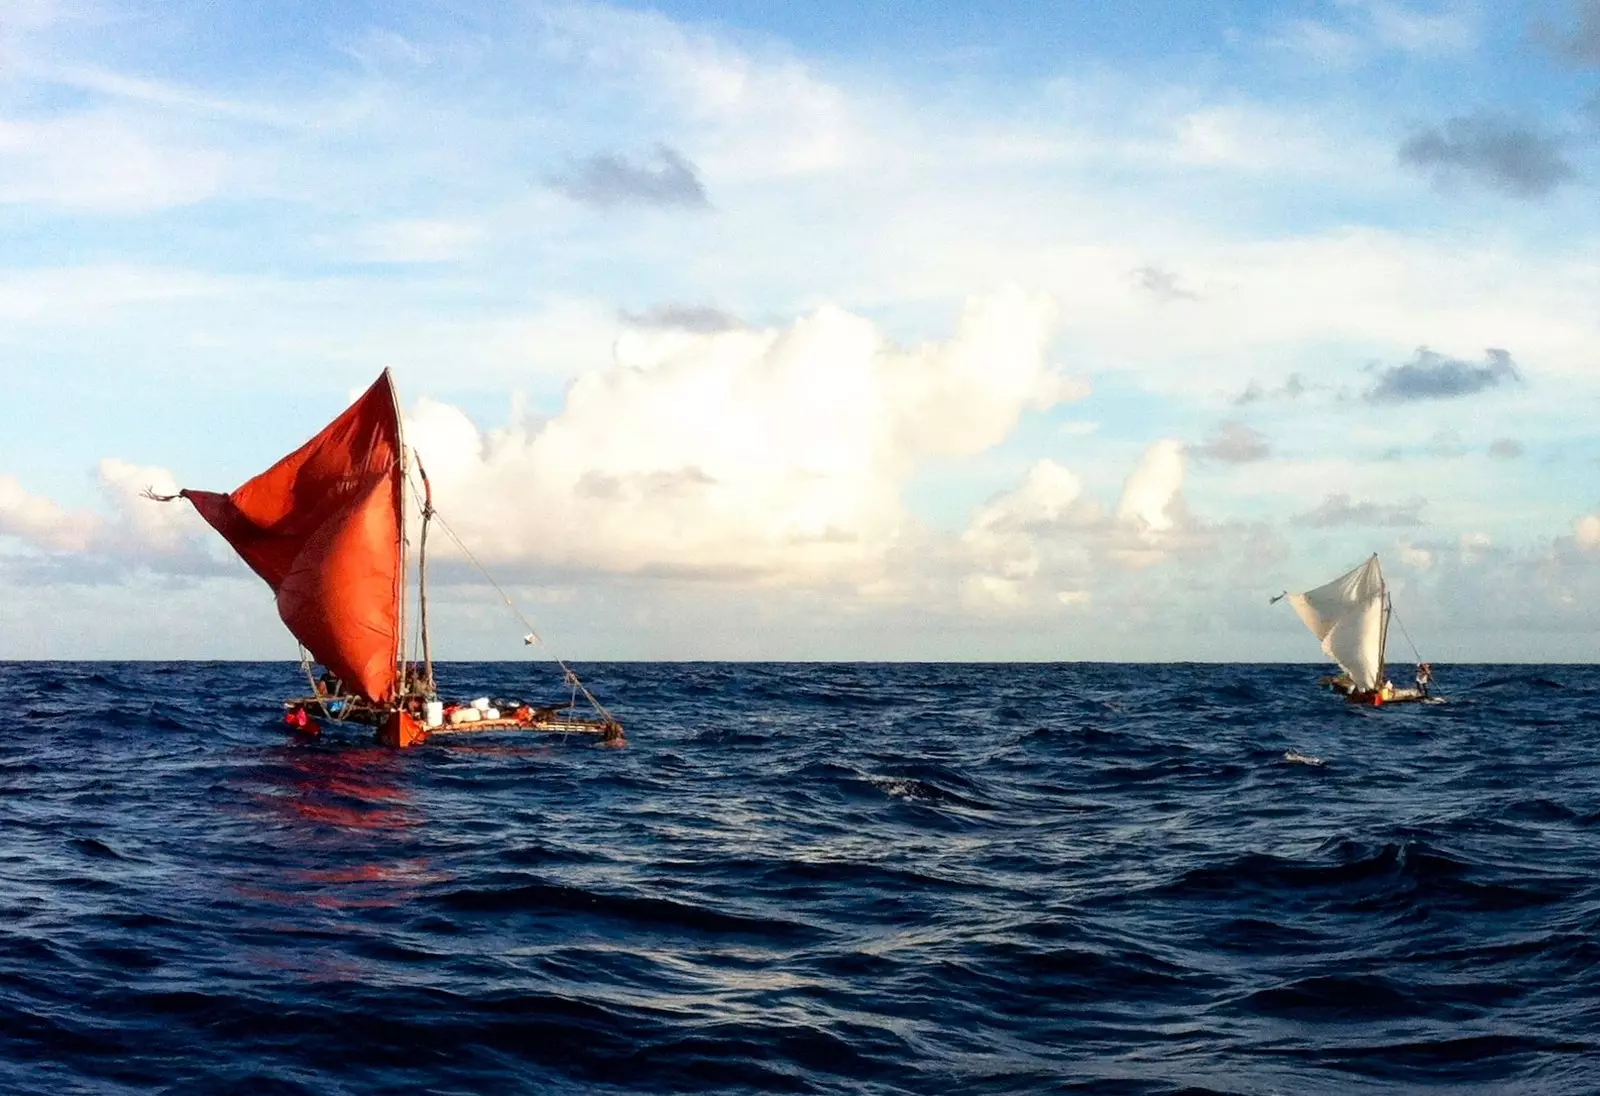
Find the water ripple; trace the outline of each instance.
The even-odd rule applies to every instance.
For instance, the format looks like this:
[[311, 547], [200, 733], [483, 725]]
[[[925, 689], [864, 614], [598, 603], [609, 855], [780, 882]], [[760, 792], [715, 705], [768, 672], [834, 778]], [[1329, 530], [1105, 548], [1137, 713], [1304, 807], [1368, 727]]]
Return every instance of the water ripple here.
[[[596, 750], [580, 740], [480, 739], [396, 754], [356, 738], [290, 739], [274, 725], [275, 702], [298, 684], [288, 664], [0, 664], [15, 717], [0, 742], [0, 1090], [8, 1093], [817, 1092], [1356, 1093], [1433, 1090], [1564, 1094], [1600, 1092], [1600, 750], [1600, 670], [1571, 667], [1441, 667], [1450, 704], [1378, 711], [1350, 707], [1315, 689], [1313, 667], [597, 664], [583, 670], [631, 729], [627, 751]], [[443, 666], [442, 674], [491, 693], [520, 694], [525, 665]]]

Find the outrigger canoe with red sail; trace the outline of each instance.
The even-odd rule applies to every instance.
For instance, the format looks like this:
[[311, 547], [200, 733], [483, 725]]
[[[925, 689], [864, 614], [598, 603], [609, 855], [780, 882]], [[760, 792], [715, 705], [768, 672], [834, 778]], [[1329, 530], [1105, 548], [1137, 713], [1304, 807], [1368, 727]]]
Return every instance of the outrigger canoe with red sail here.
[[[280, 618], [300, 643], [311, 694], [285, 702], [287, 722], [311, 730], [314, 718], [376, 727], [379, 741], [398, 748], [420, 744], [432, 735], [486, 731], [534, 731], [591, 734], [612, 745], [623, 742], [623, 728], [560, 659], [570, 693], [567, 703], [538, 706], [484, 697], [462, 704], [446, 704], [437, 693], [427, 619], [426, 550], [429, 525], [436, 517], [425, 469], [404, 444], [398, 398], [387, 368], [366, 393], [308, 442], [229, 494], [185, 489], [172, 496], [146, 495], [162, 503], [184, 497], [274, 591]], [[421, 481], [419, 546], [416, 573], [421, 662], [412, 661], [406, 645], [409, 563], [405, 494], [413, 461]]]

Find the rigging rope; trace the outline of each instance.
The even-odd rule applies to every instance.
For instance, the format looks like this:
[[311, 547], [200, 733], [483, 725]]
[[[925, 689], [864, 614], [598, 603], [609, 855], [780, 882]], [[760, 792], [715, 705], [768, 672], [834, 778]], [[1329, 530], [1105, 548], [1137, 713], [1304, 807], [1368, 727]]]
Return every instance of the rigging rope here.
[[[536, 643], [543, 646], [544, 642], [531, 622], [438, 512], [437, 508], [432, 508], [432, 517], [446, 534], [480, 573], [525, 628], [524, 644], [531, 645]], [[614, 717], [587, 688], [578, 676], [563, 659], [551, 652], [550, 656], [563, 671], [567, 682], [576, 692], [580, 692], [599, 714], [607, 720], [614, 721]], [[417, 488], [412, 484], [413, 495]]]
[[1397, 612], [1393, 610], [1391, 601], [1390, 610], [1390, 615], [1392, 620], [1399, 626], [1401, 631], [1412, 651], [1416, 662], [1421, 665], [1422, 661], [1420, 653], [1399, 617]]

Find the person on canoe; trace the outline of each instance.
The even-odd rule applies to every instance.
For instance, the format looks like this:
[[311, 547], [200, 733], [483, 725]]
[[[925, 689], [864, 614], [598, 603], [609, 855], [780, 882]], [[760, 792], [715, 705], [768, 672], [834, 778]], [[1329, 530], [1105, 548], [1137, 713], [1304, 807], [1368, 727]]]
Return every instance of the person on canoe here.
[[1418, 664], [1415, 679], [1417, 688], [1422, 695], [1427, 696], [1433, 679], [1431, 663], [1423, 662]]

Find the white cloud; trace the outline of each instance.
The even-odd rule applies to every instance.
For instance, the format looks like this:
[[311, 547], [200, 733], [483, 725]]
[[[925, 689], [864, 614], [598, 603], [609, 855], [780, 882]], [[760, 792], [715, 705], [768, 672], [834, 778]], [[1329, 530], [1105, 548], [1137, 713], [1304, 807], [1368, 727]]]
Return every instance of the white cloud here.
[[1388, 48], [1421, 54], [1446, 54], [1472, 49], [1477, 43], [1477, 24], [1464, 5], [1445, 5], [1436, 10], [1384, 0], [1343, 0], [1344, 6], [1366, 15], [1376, 42]]
[[153, 306], [201, 301], [212, 302], [239, 289], [228, 279], [214, 278], [183, 269], [118, 264], [0, 271], [0, 319], [11, 325], [34, 325], [79, 328], [87, 324], [106, 327], [124, 318], [119, 312], [136, 312]]
[[1094, 602], [1094, 586], [1116, 582], [1118, 569], [1140, 570], [1164, 562], [1179, 543], [1180, 524], [1184, 519], [1180, 494], [1184, 474], [1182, 445], [1168, 438], [1149, 447], [1127, 478], [1118, 504], [1110, 515], [1097, 501], [1085, 495], [1078, 476], [1050, 459], [1034, 463], [1016, 488], [993, 499], [975, 511], [960, 541], [971, 572], [961, 581], [962, 600], [973, 608], [1019, 609], [1051, 604], [1082, 607]]
[[1575, 535], [1578, 546], [1587, 552], [1593, 552], [1600, 549], [1600, 515], [1591, 514], [1580, 517], [1575, 524]]
[[164, 468], [135, 465], [113, 457], [100, 460], [95, 478], [105, 509], [68, 511], [52, 501], [26, 492], [15, 477], [0, 475], [0, 536], [10, 536], [30, 547], [56, 556], [70, 572], [99, 563], [191, 574], [214, 573], [220, 568], [206, 529], [187, 503], [162, 504], [143, 497], [147, 489], [164, 496], [179, 491], [173, 475]]
[[1434, 553], [1425, 547], [1418, 546], [1407, 540], [1400, 540], [1397, 546], [1397, 554], [1400, 561], [1407, 566], [1422, 570], [1426, 570], [1432, 567], [1434, 562]]
[[120, 113], [85, 113], [32, 121], [0, 121], [0, 204], [23, 204], [86, 212], [135, 213], [199, 202], [219, 192], [227, 170], [227, 157], [215, 150], [163, 139], [147, 131], [141, 119]]
[[1478, 38], [1477, 22], [1466, 5], [1456, 4], [1428, 8], [1385, 0], [1336, 0], [1332, 19], [1299, 18], [1288, 20], [1268, 39], [1268, 44], [1330, 68], [1348, 68], [1376, 60], [1385, 54], [1400, 53], [1434, 56], [1464, 53], [1476, 45]]
[[690, 157], [717, 183], [745, 183], [838, 168], [861, 151], [854, 116], [864, 104], [850, 103], [843, 91], [815, 75], [800, 59], [771, 47], [758, 53], [728, 45], [714, 37], [658, 15], [599, 4], [555, 4], [541, 10], [538, 49], [558, 62], [578, 62], [590, 82], [599, 81], [626, 95], [636, 96], [651, 116], [669, 115], [698, 132]]
[[1020, 605], [1024, 582], [1037, 576], [1041, 566], [1039, 538], [1064, 528], [1088, 529], [1098, 524], [1103, 515], [1096, 501], [1084, 497], [1081, 481], [1070, 470], [1048, 459], [1035, 462], [1016, 489], [990, 501], [975, 512], [961, 539], [964, 550], [980, 571], [964, 579], [963, 597], [970, 604]]
[[[363, 226], [346, 245], [351, 256], [362, 261], [385, 263], [434, 263], [455, 261], [471, 256], [483, 241], [485, 233], [482, 226], [462, 221], [443, 219], [406, 219]], [[343, 250], [338, 241], [329, 241], [330, 249]]]
[[906, 349], [889, 344], [870, 323], [834, 307], [821, 308], [784, 330], [631, 331], [616, 345], [617, 364], [585, 374], [573, 384], [559, 413], [541, 424], [482, 434], [460, 411], [431, 401], [418, 404], [407, 433], [430, 469], [442, 510], [479, 554], [496, 560], [622, 571], [648, 570], [740, 574], [772, 579], [873, 581], [910, 520], [901, 494], [912, 473], [927, 457], [972, 455], [1005, 439], [1026, 407], [1048, 407], [1073, 393], [1042, 356], [1052, 323], [1046, 303], [1012, 288], [969, 301], [953, 339]]
[[1489, 534], [1479, 531], [1473, 531], [1460, 534], [1458, 541], [1460, 556], [1463, 563], [1470, 564], [1478, 562], [1493, 545], [1493, 539]]
[[1151, 445], [1126, 481], [1116, 511], [1116, 519], [1133, 527], [1143, 539], [1153, 542], [1163, 533], [1173, 529], [1175, 522], [1172, 506], [1181, 490], [1184, 477], [1183, 445], [1176, 440], [1166, 439]]
[[87, 547], [100, 520], [92, 513], [67, 511], [53, 501], [27, 492], [14, 476], [0, 475], [0, 535], [15, 537], [35, 546], [55, 550], [80, 550]]
[[90, 548], [100, 553], [138, 560], [164, 558], [192, 563], [210, 559], [202, 547], [205, 530], [187, 503], [160, 504], [143, 497], [146, 490], [159, 495], [174, 495], [180, 488], [171, 472], [161, 467], [136, 465], [118, 458], [105, 458], [98, 463], [97, 476], [99, 488], [111, 511], [111, 519], [103, 524]]
[[1097, 515], [1078, 506], [1083, 494], [1082, 482], [1070, 470], [1047, 458], [1034, 464], [1016, 490], [981, 507], [974, 516], [969, 532], [980, 535], [1006, 531], [1026, 530], [1031, 527], [1054, 525], [1073, 517], [1086, 521]]
[[[1391, 499], [1396, 468], [1370, 459], [1396, 438], [1393, 419], [1338, 417], [1339, 390], [1368, 362], [1401, 362], [1421, 342], [1463, 359], [1508, 345], [1536, 384], [1565, 377], [1564, 403], [1591, 392], [1600, 282], [1583, 222], [1558, 241], [1519, 239], [1517, 223], [1460, 234], [1444, 219], [1410, 217], [1418, 190], [1393, 163], [1396, 116], [1350, 107], [1337, 89], [1249, 97], [1229, 78], [1150, 84], [1087, 64], [1044, 84], [913, 86], [858, 67], [811, 63], [779, 43], [604, 4], [543, 3], [475, 13], [473, 28], [326, 26], [355, 61], [274, 73], [254, 88], [243, 71], [187, 84], [170, 46], [189, 31], [155, 12], [126, 38], [81, 24], [7, 69], [19, 102], [68, 104], [0, 118], [1, 214], [63, 216], [62, 251], [39, 250], [51, 268], [0, 272], [0, 337], [24, 370], [50, 368], [75, 354], [126, 386], [130, 401], [199, 399], [176, 375], [248, 377], [259, 390], [336, 390], [390, 363], [418, 400], [407, 427], [432, 469], [444, 512], [479, 553], [522, 574], [556, 568], [582, 592], [621, 582], [647, 603], [660, 573], [731, 576], [729, 600], [781, 581], [870, 617], [887, 606], [969, 606], [1130, 622], [1170, 582], [1176, 605], [1217, 607], [1260, 578], [1241, 562], [1287, 552], [1274, 527], [1309, 554], [1344, 552], [1340, 530], [1290, 531], [1283, 521], [1331, 493]], [[100, 515], [65, 509], [11, 484], [0, 503], [0, 529], [44, 552], [81, 552], [177, 572], [210, 568], [215, 541], [184, 506], [157, 507], [129, 495], [152, 470], [105, 462]], [[1339, 65], [1467, 49], [1477, 32], [1469, 6], [1337, 0], [1291, 31]], [[692, 217], [574, 207], [536, 184], [562, 163], [660, 144], [683, 150], [715, 207]], [[1235, 468], [1197, 461], [1189, 480], [1176, 442], [1155, 444], [1114, 492], [1145, 421], [1191, 430], [1254, 377], [1270, 391], [1295, 369], [1309, 380], [1302, 397], [1252, 408], [1282, 459]], [[1494, 566], [1517, 535], [1482, 509], [1487, 486], [1456, 474], [1425, 487], [1439, 542], [1402, 544], [1400, 558], [1435, 581], [1469, 559]], [[1092, 421], [1015, 431], [1021, 414], [1084, 394], [1045, 365], [1049, 307], [1019, 292], [973, 305], [955, 337], [901, 348], [946, 324], [971, 287], [1007, 282], [1050, 297], [1073, 370], [1108, 378]], [[919, 526], [908, 497], [956, 512], [965, 491], [1063, 445], [1085, 455], [1040, 461], [951, 538]], [[105, 215], [165, 210], [176, 230], [167, 249], [95, 234]], [[711, 303], [753, 323], [639, 324], [663, 302]], [[485, 431], [463, 410], [518, 391], [544, 413]], [[230, 200], [226, 232], [181, 208], [218, 195]], [[1563, 552], [1600, 551], [1600, 519], [1582, 519]], [[63, 8], [24, 0], [33, 25], [49, 27]], [[329, 277], [329, 258], [393, 264]], [[105, 265], [66, 269], [81, 237]], [[1528, 499], [1529, 523], [1573, 509]], [[988, 461], [965, 460], [1009, 437], [1018, 445]], [[1494, 533], [1494, 544], [1458, 539], [1463, 528]], [[1406, 425], [1419, 439], [1452, 423]]]

